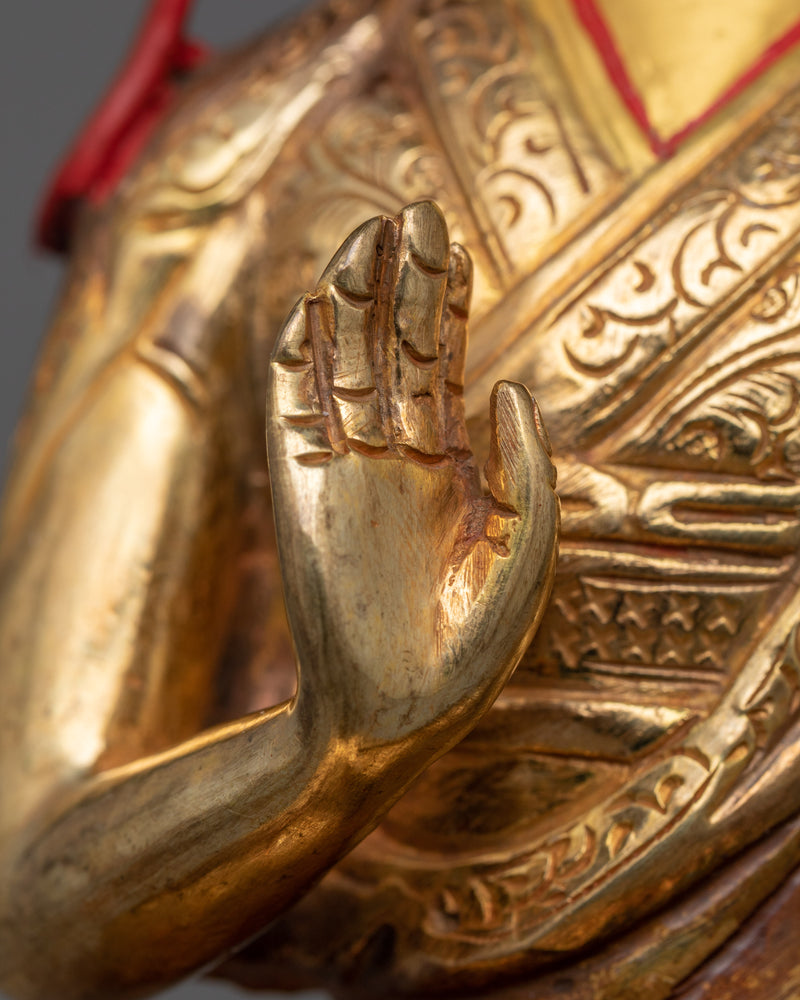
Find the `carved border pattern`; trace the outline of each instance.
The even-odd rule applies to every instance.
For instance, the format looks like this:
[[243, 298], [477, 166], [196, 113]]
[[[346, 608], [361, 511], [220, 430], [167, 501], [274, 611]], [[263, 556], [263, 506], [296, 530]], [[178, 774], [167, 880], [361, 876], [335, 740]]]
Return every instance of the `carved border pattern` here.
[[753, 477], [763, 481], [800, 481], [800, 257], [794, 257], [779, 269], [754, 304], [748, 304], [720, 345], [713, 336], [706, 348], [706, 364], [698, 371], [690, 364], [668, 407], [659, 407], [636, 432], [633, 440], [621, 451], [626, 462], [648, 461], [656, 453], [663, 465]]
[[[660, 390], [667, 371], [682, 360], [693, 346], [701, 341], [764, 269], [774, 266], [796, 239], [800, 219], [800, 98], [795, 93], [777, 107], [755, 134], [749, 134], [723, 161], [712, 164], [691, 185], [672, 199], [660, 217], [639, 232], [577, 298], [542, 333], [542, 343], [561, 345], [561, 359], [544, 363], [561, 400], [585, 418], [579, 437], [589, 442], [602, 430], [613, 453], [618, 435], [607, 427], [652, 385], [651, 379], [657, 374]], [[610, 378], [619, 389], [607, 392]]]
[[601, 193], [608, 193], [616, 178], [613, 168], [578, 111], [554, 53], [554, 47], [541, 25], [525, 21], [516, 4], [507, 0], [432, 0], [424, 4], [414, 32], [424, 52], [417, 65], [432, 67], [425, 91], [432, 117], [447, 144], [462, 154], [452, 163], [476, 215], [476, 228], [483, 233], [503, 281], [528, 272], [547, 248], [547, 237], [562, 234]]
[[[565, 83], [557, 84], [560, 74], [547, 39], [539, 27], [520, 26], [514, 0], [440, 0], [420, 2], [405, 11], [403, 33], [412, 38], [410, 53], [397, 49], [390, 38], [371, 66], [341, 101], [322, 101], [307, 123], [297, 129], [291, 165], [278, 164], [268, 179], [271, 220], [278, 231], [294, 234], [275, 257], [273, 288], [284, 291], [274, 309], [277, 317], [286, 307], [286, 287], [296, 288], [297, 275], [318, 268], [332, 252], [331, 234], [349, 231], [354, 223], [378, 213], [393, 213], [409, 201], [433, 197], [444, 209], [453, 239], [468, 246], [476, 262], [472, 315], [477, 318], [511, 283], [530, 270], [568, 229], [610, 196], [618, 177], [583, 122]], [[408, 67], [414, 67], [419, 79], [408, 79]]]
[[[480, 860], [445, 871], [435, 866], [414, 867], [414, 861], [395, 856], [392, 885], [422, 906], [425, 954], [452, 962], [457, 947], [459, 961], [477, 961], [557, 943], [559, 950], [584, 944], [580, 927], [570, 925], [569, 916], [627, 867], [635, 878], [641, 880], [649, 851], [669, 832], [686, 850], [681, 867], [687, 868], [703, 850], [732, 786], [768, 756], [790, 724], [800, 704], [800, 624], [796, 624], [758, 680], [754, 663], [747, 668], [720, 710], [687, 734], [666, 758], [649, 767], [606, 802], [533, 848], [510, 856]], [[362, 856], [357, 867], [344, 863], [344, 878], [372, 891], [381, 883], [381, 862], [370, 875], [371, 863]], [[754, 826], [744, 840], [758, 835]], [[626, 888], [636, 894], [629, 878]]]

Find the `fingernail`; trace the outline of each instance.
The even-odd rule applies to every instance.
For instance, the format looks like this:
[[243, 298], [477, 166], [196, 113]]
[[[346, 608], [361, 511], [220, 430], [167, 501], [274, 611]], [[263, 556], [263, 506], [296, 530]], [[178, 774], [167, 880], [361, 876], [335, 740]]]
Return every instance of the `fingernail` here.
[[438, 273], [446, 273], [450, 249], [446, 223], [443, 214], [435, 203], [428, 201], [413, 204], [405, 208], [402, 213], [404, 235], [408, 242], [409, 250], [421, 265]]

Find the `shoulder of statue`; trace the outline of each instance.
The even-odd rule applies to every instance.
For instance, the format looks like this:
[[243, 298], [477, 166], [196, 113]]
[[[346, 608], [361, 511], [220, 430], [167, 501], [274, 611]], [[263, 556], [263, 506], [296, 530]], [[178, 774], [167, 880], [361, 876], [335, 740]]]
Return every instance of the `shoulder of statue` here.
[[159, 128], [141, 160], [125, 182], [122, 198], [135, 215], [182, 214], [223, 210], [240, 202], [267, 173], [299, 124], [314, 110], [330, 87], [353, 74], [383, 47], [385, 25], [370, 0], [331, 0], [268, 32], [243, 48], [217, 58], [191, 82]]

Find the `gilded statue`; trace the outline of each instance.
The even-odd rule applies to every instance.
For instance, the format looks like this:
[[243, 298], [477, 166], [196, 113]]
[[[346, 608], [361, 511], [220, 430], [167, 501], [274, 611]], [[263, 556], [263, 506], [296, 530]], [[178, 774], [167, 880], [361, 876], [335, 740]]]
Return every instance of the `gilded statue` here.
[[0, 986], [16, 999], [100, 1000], [148, 995], [203, 970], [256, 989], [321, 986], [344, 998], [479, 997], [488, 1000], [798, 1000], [800, 989], [800, 16], [795, 0], [645, 3], [634, 0], [329, 0], [234, 53], [209, 55], [182, 35], [188, 0], [157, 0], [130, 62], [59, 176], [43, 213], [42, 239], [70, 252], [69, 273], [18, 432], [0, 528]]

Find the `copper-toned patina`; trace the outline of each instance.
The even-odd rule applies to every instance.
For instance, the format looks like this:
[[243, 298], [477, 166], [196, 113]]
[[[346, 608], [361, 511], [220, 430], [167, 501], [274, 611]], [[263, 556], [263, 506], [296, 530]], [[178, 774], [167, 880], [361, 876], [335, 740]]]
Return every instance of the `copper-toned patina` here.
[[128, 998], [205, 968], [257, 988], [323, 984], [344, 997], [475, 996], [497, 1000], [796, 1000], [800, 995], [800, 66], [796, 4], [787, 0], [651, 3], [617, 0], [336, 0], [196, 73], [112, 198], [79, 214], [69, 281], [43, 354], [6, 496], [0, 555], [1, 746], [0, 983], [15, 997]]

